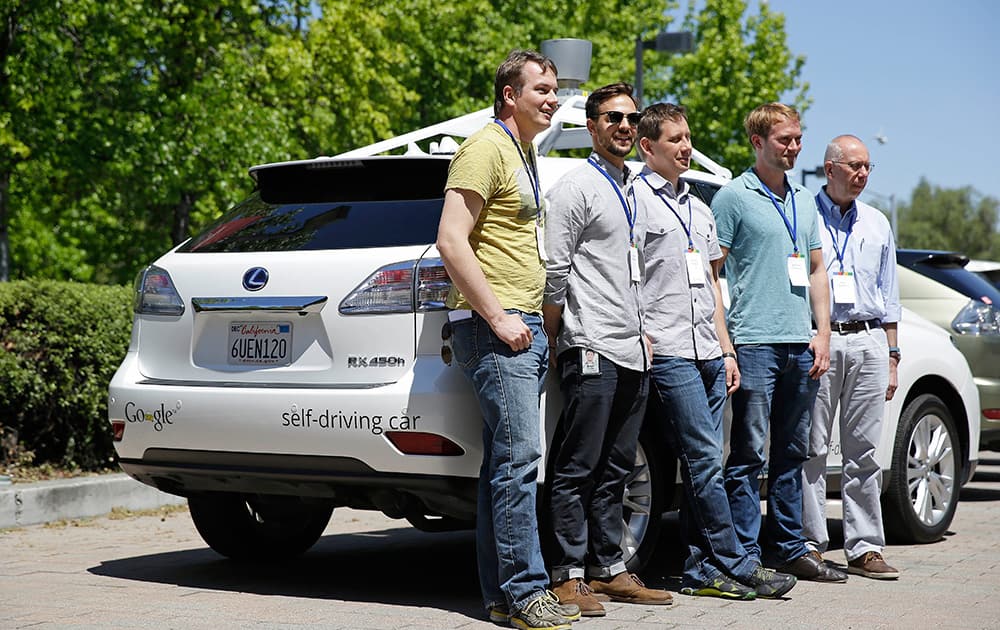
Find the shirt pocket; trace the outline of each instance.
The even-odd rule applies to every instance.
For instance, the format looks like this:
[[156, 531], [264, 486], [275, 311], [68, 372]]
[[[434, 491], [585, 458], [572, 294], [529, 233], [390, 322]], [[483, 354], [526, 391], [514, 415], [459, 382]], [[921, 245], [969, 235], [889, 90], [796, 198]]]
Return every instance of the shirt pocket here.
[[[882, 264], [884, 257], [884, 248], [870, 244], [866, 248], [863, 243], [854, 254], [854, 272], [860, 284], [875, 287], [881, 273]], [[839, 266], [835, 263], [832, 269], [839, 272]]]

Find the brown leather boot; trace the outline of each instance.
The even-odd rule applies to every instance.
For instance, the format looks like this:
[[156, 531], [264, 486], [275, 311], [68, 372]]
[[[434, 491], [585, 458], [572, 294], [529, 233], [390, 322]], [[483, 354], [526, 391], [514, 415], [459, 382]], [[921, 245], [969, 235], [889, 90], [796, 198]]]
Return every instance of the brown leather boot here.
[[579, 578], [572, 578], [564, 582], [554, 585], [552, 589], [561, 604], [574, 604], [578, 606], [582, 616], [593, 617], [605, 616], [606, 612], [603, 606], [594, 598], [594, 594], [585, 582]]
[[672, 604], [672, 595], [663, 589], [648, 589], [636, 575], [628, 572], [622, 572], [612, 578], [600, 579], [594, 579], [589, 582], [589, 586], [595, 593], [604, 594], [610, 597], [613, 601], [651, 605], [667, 605]]

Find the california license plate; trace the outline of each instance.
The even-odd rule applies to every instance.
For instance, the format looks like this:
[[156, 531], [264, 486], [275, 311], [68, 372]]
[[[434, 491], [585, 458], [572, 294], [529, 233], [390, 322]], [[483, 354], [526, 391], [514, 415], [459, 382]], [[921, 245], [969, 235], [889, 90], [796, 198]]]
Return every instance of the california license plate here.
[[292, 344], [292, 324], [288, 322], [232, 322], [229, 329], [228, 350], [228, 363], [235, 365], [290, 365], [290, 355]]

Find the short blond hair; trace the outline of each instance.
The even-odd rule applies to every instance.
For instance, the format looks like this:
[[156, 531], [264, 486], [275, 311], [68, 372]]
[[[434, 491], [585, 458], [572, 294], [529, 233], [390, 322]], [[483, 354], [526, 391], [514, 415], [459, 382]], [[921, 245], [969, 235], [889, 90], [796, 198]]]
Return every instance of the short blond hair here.
[[745, 130], [749, 139], [756, 135], [766, 138], [773, 126], [787, 119], [791, 119], [800, 122], [800, 115], [793, 107], [777, 102], [773, 102], [758, 106], [747, 115], [744, 121]]

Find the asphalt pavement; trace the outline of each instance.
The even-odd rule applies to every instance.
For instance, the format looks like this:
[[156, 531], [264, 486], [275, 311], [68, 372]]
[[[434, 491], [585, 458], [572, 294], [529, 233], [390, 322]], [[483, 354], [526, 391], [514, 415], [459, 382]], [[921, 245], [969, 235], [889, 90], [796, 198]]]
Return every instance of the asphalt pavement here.
[[[185, 509], [121, 518], [98, 517], [46, 525], [26, 525], [0, 530], [0, 628], [246, 628], [261, 629], [334, 628], [493, 628], [480, 610], [473, 537], [470, 532], [427, 534], [377, 513], [337, 508], [323, 538], [302, 557], [273, 565], [237, 564], [223, 558], [204, 546]], [[575, 622], [574, 630], [689, 628], [1000, 628], [1000, 535], [1000, 454], [983, 452], [975, 480], [963, 489], [955, 520], [942, 540], [926, 545], [889, 545], [884, 555], [903, 574], [898, 581], [876, 581], [853, 576], [844, 584], [799, 583], [785, 599], [733, 602], [675, 594], [675, 604], [668, 607], [607, 603], [608, 616]], [[667, 517], [657, 553], [642, 576], [649, 586], [671, 586], [682, 568], [676, 517]], [[841, 523], [834, 501], [829, 522], [836, 545]], [[844, 562], [839, 546], [826, 554], [827, 561]]]

